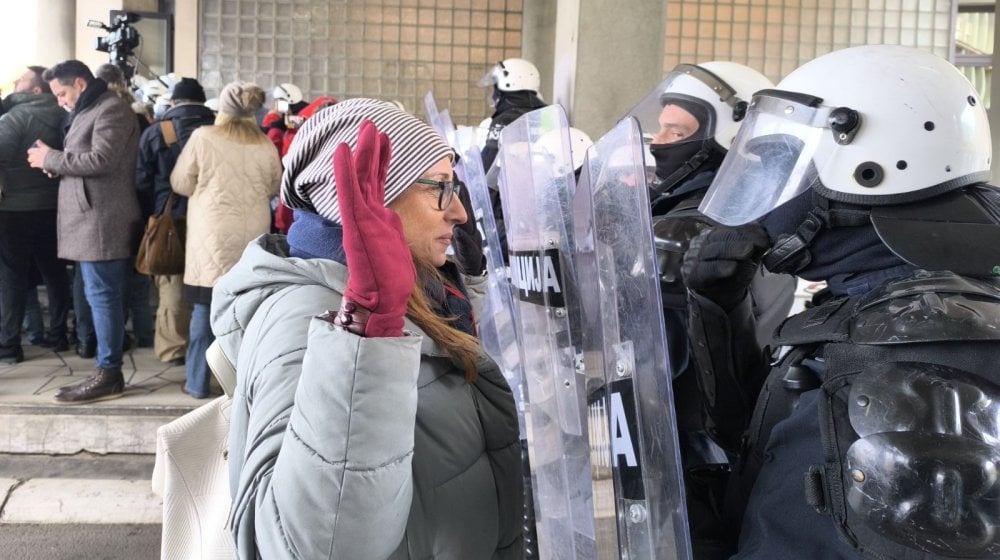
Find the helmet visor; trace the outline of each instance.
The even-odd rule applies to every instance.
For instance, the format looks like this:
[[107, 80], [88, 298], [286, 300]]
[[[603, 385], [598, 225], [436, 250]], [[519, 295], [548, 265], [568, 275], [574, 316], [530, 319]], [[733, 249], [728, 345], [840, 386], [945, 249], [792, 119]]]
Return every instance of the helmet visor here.
[[817, 177], [813, 159], [824, 131], [830, 110], [816, 103], [805, 103], [780, 97], [781, 92], [770, 90], [772, 95], [756, 95], [753, 104], [699, 209], [705, 215], [723, 224], [733, 226], [754, 221], [808, 189]]
[[491, 87], [497, 83], [497, 75], [499, 68], [499, 63], [491, 66], [489, 70], [480, 78], [476, 84], [477, 87], [482, 88], [486, 88]]
[[[656, 143], [675, 143], [686, 141], [702, 140], [713, 137], [715, 126], [715, 110], [710, 102], [705, 100], [730, 94], [729, 86], [719, 85], [718, 78], [697, 66], [682, 64], [676, 68], [659, 84], [642, 98], [626, 115], [637, 118], [642, 133], [651, 137], [658, 136]], [[683, 114], [664, 112], [668, 105], [682, 108], [691, 118], [687, 120], [696, 123], [696, 129], [692, 131], [686, 123], [677, 121]], [[687, 131], [684, 138], [676, 139], [677, 132]], [[714, 93], [713, 87], [721, 87], [724, 93]]]

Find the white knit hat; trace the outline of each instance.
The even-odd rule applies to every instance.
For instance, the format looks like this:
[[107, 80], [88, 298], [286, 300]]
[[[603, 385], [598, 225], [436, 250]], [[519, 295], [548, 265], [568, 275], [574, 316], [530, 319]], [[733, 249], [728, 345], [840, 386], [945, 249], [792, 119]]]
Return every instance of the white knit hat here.
[[442, 158], [453, 156], [453, 151], [439, 134], [427, 124], [387, 102], [374, 99], [359, 98], [343, 101], [320, 111], [306, 121], [296, 134], [294, 141], [283, 161], [285, 167], [282, 180], [281, 199], [287, 207], [311, 209], [324, 218], [340, 224], [340, 214], [333, 165], [333, 152], [340, 143], [347, 143], [353, 151], [356, 147], [360, 123], [364, 120], [370, 120], [390, 138], [391, 156], [386, 180], [384, 201], [387, 206]]

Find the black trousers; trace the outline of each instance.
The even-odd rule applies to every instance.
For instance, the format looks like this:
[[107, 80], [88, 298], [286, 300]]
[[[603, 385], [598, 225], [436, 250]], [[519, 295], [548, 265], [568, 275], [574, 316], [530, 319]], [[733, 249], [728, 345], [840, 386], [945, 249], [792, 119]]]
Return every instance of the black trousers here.
[[26, 294], [31, 285], [32, 267], [36, 267], [46, 285], [49, 300], [50, 338], [65, 337], [67, 332], [67, 319], [71, 300], [69, 279], [66, 268], [67, 263], [57, 257], [57, 241], [56, 210], [42, 211], [0, 212], [0, 345], [7, 347], [20, 345], [21, 327], [24, 318]]

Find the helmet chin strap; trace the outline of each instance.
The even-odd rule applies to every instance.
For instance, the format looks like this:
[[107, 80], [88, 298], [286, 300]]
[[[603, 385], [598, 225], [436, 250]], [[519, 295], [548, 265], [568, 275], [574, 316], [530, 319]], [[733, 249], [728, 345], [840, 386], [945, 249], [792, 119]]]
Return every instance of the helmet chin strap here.
[[870, 212], [866, 209], [831, 209], [829, 200], [821, 196], [814, 190], [812, 195], [814, 207], [807, 213], [803, 221], [794, 232], [779, 235], [770, 249], [763, 257], [763, 265], [769, 272], [795, 274], [807, 268], [812, 261], [810, 247], [821, 230], [842, 227], [858, 227], [870, 223]]
[[703, 164], [708, 159], [711, 154], [711, 147], [707, 145], [690, 158], [680, 167], [663, 180], [654, 182], [651, 186], [651, 197], [656, 197], [668, 192], [678, 183], [684, 179]]

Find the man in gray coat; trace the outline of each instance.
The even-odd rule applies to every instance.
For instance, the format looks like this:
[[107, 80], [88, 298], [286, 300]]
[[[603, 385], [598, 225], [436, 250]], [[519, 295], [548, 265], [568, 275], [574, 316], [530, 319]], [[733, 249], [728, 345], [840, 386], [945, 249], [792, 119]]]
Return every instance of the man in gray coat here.
[[108, 89], [105, 81], [95, 78], [87, 66], [76, 60], [67, 60], [47, 70], [42, 77], [48, 82], [60, 105], [73, 111], [62, 151], [53, 149], [42, 142], [28, 151], [29, 164], [61, 178], [58, 205], [58, 255], [63, 258], [78, 261], [83, 277], [85, 294], [92, 309], [97, 341], [96, 372], [81, 383], [63, 388], [55, 397], [57, 403], [76, 404], [120, 397], [125, 387], [121, 369], [124, 332], [123, 296], [127, 278], [133, 266], [134, 251], [141, 229], [139, 208], [134, 187], [134, 180], [139, 132], [135, 117], [128, 105]]
[[70, 301], [70, 289], [65, 263], [57, 258], [56, 211], [59, 181], [28, 165], [24, 153], [33, 143], [40, 140], [56, 147], [62, 147], [62, 123], [65, 113], [59, 107], [48, 85], [42, 78], [45, 67], [31, 66], [15, 82], [15, 90], [2, 101], [7, 112], [0, 118], [0, 181], [3, 185], [0, 200], [0, 286], [4, 286], [0, 293], [0, 362], [15, 363], [22, 361], [21, 331], [28, 291], [31, 286], [32, 267], [36, 267], [46, 284], [50, 311], [50, 329], [47, 341], [59, 351], [68, 349], [67, 334], [67, 318]]

